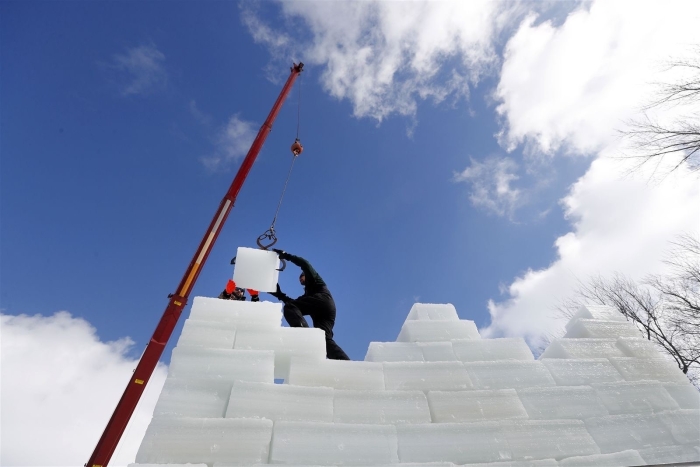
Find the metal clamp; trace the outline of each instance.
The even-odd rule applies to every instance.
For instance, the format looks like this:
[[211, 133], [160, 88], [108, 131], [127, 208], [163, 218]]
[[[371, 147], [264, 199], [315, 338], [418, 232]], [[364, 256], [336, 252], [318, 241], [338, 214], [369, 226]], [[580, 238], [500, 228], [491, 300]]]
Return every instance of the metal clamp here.
[[[274, 227], [271, 226], [268, 230], [259, 236], [256, 241], [257, 245], [263, 250], [269, 250], [269, 248], [276, 244], [277, 240], [278, 240], [275, 234]], [[286, 261], [280, 258], [281, 263], [281, 267], [276, 270], [282, 272], [286, 267]], [[264, 239], [271, 242], [263, 244]]]

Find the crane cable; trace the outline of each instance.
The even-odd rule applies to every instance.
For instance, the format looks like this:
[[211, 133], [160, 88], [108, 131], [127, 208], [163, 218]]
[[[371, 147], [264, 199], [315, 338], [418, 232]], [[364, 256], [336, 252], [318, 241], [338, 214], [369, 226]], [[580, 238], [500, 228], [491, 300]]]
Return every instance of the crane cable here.
[[[301, 89], [301, 80], [300, 78], [298, 83], [299, 91], [297, 117], [297, 127], [296, 138], [291, 148], [293, 154], [293, 158], [283, 188], [277, 207], [274, 217], [271, 224], [270, 228], [258, 237], [257, 242], [258, 246], [263, 250], [267, 250], [275, 244], [278, 240], [276, 236], [274, 228], [288, 184], [297, 156], [304, 150], [299, 141], [300, 125]], [[277, 270], [281, 271], [285, 269], [286, 265], [286, 261], [282, 260], [282, 267]], [[270, 243], [262, 243], [265, 239]]]

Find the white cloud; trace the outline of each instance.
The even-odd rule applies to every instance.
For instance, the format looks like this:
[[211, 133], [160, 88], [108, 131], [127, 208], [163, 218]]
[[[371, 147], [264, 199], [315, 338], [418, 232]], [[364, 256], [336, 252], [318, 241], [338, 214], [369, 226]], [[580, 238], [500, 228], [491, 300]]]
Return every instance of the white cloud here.
[[164, 67], [165, 55], [153, 44], [139, 46], [129, 49], [124, 54], [115, 54], [112, 59], [111, 68], [121, 72], [122, 83], [121, 88], [122, 95], [126, 96], [135, 95], [145, 95], [162, 90], [167, 85], [168, 75]]
[[[68, 312], [58, 312], [52, 316], [0, 315], [2, 358], [2, 449], [0, 463], [4, 466], [70, 466], [83, 465], [89, 458], [137, 363], [125, 354], [134, 343], [127, 337], [114, 342], [101, 342], [92, 326], [83, 319], [72, 317]], [[136, 452], [149, 422], [157, 399], [166, 377], [166, 368], [161, 363], [156, 369], [111, 461], [110, 466], [123, 466], [134, 462]]]
[[[502, 75], [496, 95], [502, 101], [498, 108], [506, 125], [501, 137], [509, 149], [524, 142], [533, 153], [553, 155], [557, 149], [578, 153], [592, 153], [597, 157], [585, 175], [576, 182], [562, 203], [573, 230], [555, 240], [557, 259], [546, 268], [526, 271], [508, 286], [506, 299], [489, 302], [492, 324], [481, 331], [488, 336], [523, 335], [536, 345], [541, 335], [556, 330], [562, 324], [553, 317], [554, 308], [561, 300], [572, 296], [578, 284], [593, 275], [618, 272], [637, 278], [662, 270], [664, 254], [676, 236], [685, 232], [697, 232], [699, 227], [700, 186], [685, 165], [658, 184], [649, 183], [652, 166], [633, 176], [624, 176], [629, 164], [617, 159], [624, 147], [616, 132], [653, 98], [654, 83], [673, 79], [673, 75], [664, 69], [664, 63], [700, 40], [700, 4], [696, 2], [629, 2], [605, 0], [595, 2], [571, 15], [558, 28], [546, 22], [536, 25], [532, 19], [527, 19], [508, 44]], [[662, 120], [675, 120], [679, 108], [660, 108], [655, 116]], [[669, 158], [663, 164], [670, 168], [674, 163]]]
[[308, 28], [313, 37], [310, 43], [299, 45], [299, 50], [288, 50], [291, 45], [284, 35], [275, 43], [269, 30], [249, 9], [243, 17], [254, 39], [270, 47], [274, 55], [303, 56], [306, 63], [324, 65], [321, 81], [326, 91], [336, 98], [351, 100], [355, 117], [370, 117], [380, 121], [392, 114], [415, 116], [418, 101], [430, 99], [438, 103], [450, 97], [457, 99], [469, 96], [469, 83], [475, 83], [498, 62], [493, 43], [507, 21], [519, 11], [517, 3], [488, 0], [472, 1], [432, 1], [390, 2], [373, 0], [358, 2], [299, 1], [279, 3], [288, 21], [302, 20], [294, 26]]
[[242, 120], [237, 114], [232, 116], [224, 127], [220, 129], [215, 139], [215, 143], [216, 149], [214, 154], [201, 159], [204, 165], [210, 170], [215, 170], [232, 161], [234, 161], [246, 155], [257, 133], [256, 129], [253, 123], [248, 121]]
[[500, 216], [511, 216], [522, 201], [522, 193], [520, 189], [512, 187], [511, 183], [519, 178], [516, 174], [518, 166], [512, 158], [502, 158], [490, 157], [482, 162], [471, 159], [471, 165], [461, 172], [455, 174], [453, 180], [457, 182], [467, 182], [470, 186], [470, 200], [474, 206], [479, 207]]

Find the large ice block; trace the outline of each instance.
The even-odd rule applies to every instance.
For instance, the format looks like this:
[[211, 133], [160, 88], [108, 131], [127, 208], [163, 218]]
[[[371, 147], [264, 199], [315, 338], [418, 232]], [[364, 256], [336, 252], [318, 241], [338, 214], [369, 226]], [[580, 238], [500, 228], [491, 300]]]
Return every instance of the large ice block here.
[[234, 349], [263, 350], [273, 350], [275, 355], [275, 378], [288, 380], [290, 363], [292, 358], [303, 359], [314, 361], [326, 360], [326, 344], [324, 331], [317, 328], [302, 328], [280, 327], [274, 330], [260, 331], [241, 330], [237, 332]]
[[557, 384], [561, 386], [566, 386], [589, 385], [595, 383], [614, 382], [623, 381], [623, 377], [620, 374], [608, 359], [543, 359], [542, 363], [548, 368]]
[[204, 297], [195, 297], [190, 314], [189, 319], [212, 321], [229, 324], [235, 329], [253, 329], [268, 330], [280, 327], [282, 322], [282, 304], [265, 301], [258, 302], [226, 300]]
[[514, 389], [528, 387], [539, 387], [554, 386], [556, 384], [549, 371], [540, 361], [503, 361], [499, 362], [475, 362], [463, 363], [475, 389]]
[[154, 417], [163, 416], [213, 418], [224, 416], [232, 387], [232, 382], [228, 380], [207, 378], [186, 378], [168, 377], [165, 383], [153, 413]]
[[678, 404], [680, 409], [700, 409], [700, 391], [688, 381], [684, 383], [664, 384], [664, 387], [671, 396]]
[[422, 351], [424, 361], [428, 362], [451, 361], [456, 361], [457, 359], [453, 350], [452, 342], [423, 342], [418, 344]]
[[424, 361], [423, 353], [422, 349], [418, 343], [408, 342], [370, 342], [364, 361], [373, 362], [391, 362], [414, 361]]
[[662, 350], [655, 344], [647, 339], [640, 337], [634, 338], [631, 337], [627, 338], [619, 338], [617, 341], [617, 346], [623, 353], [622, 357], [630, 357], [650, 359], [664, 358], [667, 354], [662, 353]]
[[264, 418], [277, 421], [333, 422], [333, 389], [322, 387], [314, 387], [294, 386], [286, 384], [258, 383], [252, 383], [237, 381], [233, 384], [226, 414], [226, 418]]
[[329, 387], [337, 389], [376, 390], [385, 390], [383, 364], [378, 362], [332, 360], [312, 361], [302, 359], [292, 358], [288, 383], [293, 385], [306, 386]]
[[599, 467], [622, 466], [641, 466], [646, 464], [644, 460], [636, 450], [627, 450], [625, 451], [609, 454], [602, 454], [587, 456], [570, 457], [562, 460], [559, 464], [560, 467]]
[[639, 337], [641, 334], [634, 325], [628, 322], [614, 321], [608, 321], [584, 319], [578, 319], [568, 327], [564, 338], [606, 338], [629, 337]]
[[212, 418], [178, 418], [165, 417], [154, 418], [149, 426], [136, 456], [136, 463], [200, 463], [229, 462], [243, 464], [253, 464], [266, 463], [268, 458], [273, 422], [269, 420]]
[[[522, 460], [498, 462], [480, 463], [474, 463], [466, 464], [459, 467], [558, 467], [559, 463], [554, 459], [540, 459], [536, 460]], [[432, 464], [420, 464], [421, 466], [428, 467], [432, 467]], [[402, 465], [398, 467], [404, 467]]]
[[688, 382], [687, 378], [675, 363], [665, 359], [650, 359], [624, 358], [626, 357], [614, 358], [609, 359], [625, 380], [629, 381], [652, 380], [668, 383], [672, 382], [681, 383]]
[[398, 463], [396, 427], [390, 425], [369, 425], [330, 423], [282, 422], [275, 423], [270, 452], [270, 463], [276, 464], [319, 465], [373, 465]]
[[433, 304], [415, 303], [412, 307], [406, 319], [407, 320], [446, 320], [457, 321], [459, 318], [455, 308], [452, 304]]
[[207, 464], [202, 463], [194, 464], [189, 463], [185, 464], [149, 464], [133, 463], [126, 466], [129, 467], [207, 467]]
[[568, 339], [554, 339], [540, 356], [539, 359], [551, 358], [570, 359], [580, 359], [597, 358], [620, 357], [626, 356], [621, 349], [617, 347], [615, 339], [566, 338]]
[[593, 385], [601, 401], [608, 410], [611, 415], [623, 414], [646, 413], [662, 412], [668, 410], [679, 410], [680, 408], [676, 402], [659, 382], [646, 381], [634, 382], [602, 383]]
[[173, 351], [168, 373], [169, 377], [194, 378], [214, 378], [232, 382], [236, 380], [255, 382], [274, 382], [274, 351], [253, 350], [213, 349], [198, 347], [175, 347]]
[[602, 305], [582, 305], [570, 319], [566, 326], [567, 331], [578, 319], [585, 319], [607, 321], [617, 321], [626, 322], [626, 319], [616, 308]]
[[662, 421], [669, 429], [676, 444], [689, 444], [700, 448], [700, 410], [679, 410], [661, 413], [659, 416]]
[[391, 362], [383, 363], [384, 368], [385, 388], [389, 390], [417, 390], [421, 391], [438, 390], [453, 390], [468, 389], [472, 387], [472, 383], [462, 363], [456, 362]]
[[333, 406], [333, 421], [337, 423], [372, 424], [431, 423], [431, 417], [426, 396], [422, 391], [368, 391], [346, 390], [335, 390]]
[[499, 422], [500, 428], [504, 433], [514, 460], [521, 460], [554, 458], [558, 460], [567, 457], [600, 454], [600, 450], [588, 432], [583, 422], [578, 420], [511, 420]]
[[237, 252], [233, 280], [238, 287], [266, 292], [275, 292], [278, 282], [280, 262], [277, 253], [271, 251], [242, 247], [238, 247]]
[[397, 339], [398, 342], [429, 342], [448, 341], [458, 339], [479, 339], [480, 335], [473, 321], [463, 320], [407, 320], [404, 323]]
[[455, 391], [428, 391], [428, 400], [433, 423], [491, 421], [527, 418], [528, 415], [518, 395], [514, 389], [497, 390]]
[[606, 408], [602, 405], [593, 389], [587, 386], [560, 386], [556, 387], [536, 388], [524, 388], [516, 390], [530, 419], [544, 419], [548, 420], [563, 419], [572, 419], [583, 420], [587, 418], [608, 415]]
[[457, 464], [511, 460], [510, 448], [498, 422], [476, 422], [474, 423], [442, 423], [397, 425], [399, 459], [401, 463], [451, 462]]
[[234, 343], [236, 331], [235, 327], [230, 323], [221, 323], [203, 320], [187, 319], [184, 324], [182, 332], [177, 343], [177, 347], [192, 346], [198, 346], [212, 348], [232, 349]]
[[630, 449], [637, 450], [654, 447], [669, 446], [676, 444], [668, 427], [661, 419], [659, 414], [626, 414], [624, 415], [614, 415], [592, 418], [585, 420], [586, 427], [600, 449], [602, 453], [609, 453], [618, 452]]
[[457, 359], [463, 362], [514, 360], [530, 361], [535, 360], [530, 349], [522, 338], [497, 338], [495, 339], [462, 339], [453, 341], [452, 346]]
[[645, 460], [647, 465], [667, 464], [687, 462], [700, 462], [700, 450], [699, 448], [687, 445], [682, 445], [680, 446], [668, 446], [643, 449], [638, 451], [641, 457]]

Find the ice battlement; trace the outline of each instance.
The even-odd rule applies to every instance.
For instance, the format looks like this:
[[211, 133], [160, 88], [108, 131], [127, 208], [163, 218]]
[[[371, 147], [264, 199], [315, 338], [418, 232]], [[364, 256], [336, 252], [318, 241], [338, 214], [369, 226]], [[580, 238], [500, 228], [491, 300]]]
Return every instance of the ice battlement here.
[[473, 321], [461, 320], [452, 304], [414, 304], [395, 342], [371, 342], [364, 361], [326, 361], [324, 333], [319, 329], [282, 327], [282, 304], [243, 302], [196, 297], [172, 357], [169, 374], [133, 467], [158, 465], [223, 467], [236, 465], [281, 464], [300, 466], [473, 465], [486, 466], [629, 466], [700, 460], [700, 395], [678, 368], [611, 308], [585, 307], [568, 323], [566, 336], [552, 342], [537, 361], [521, 338], [482, 339]]

